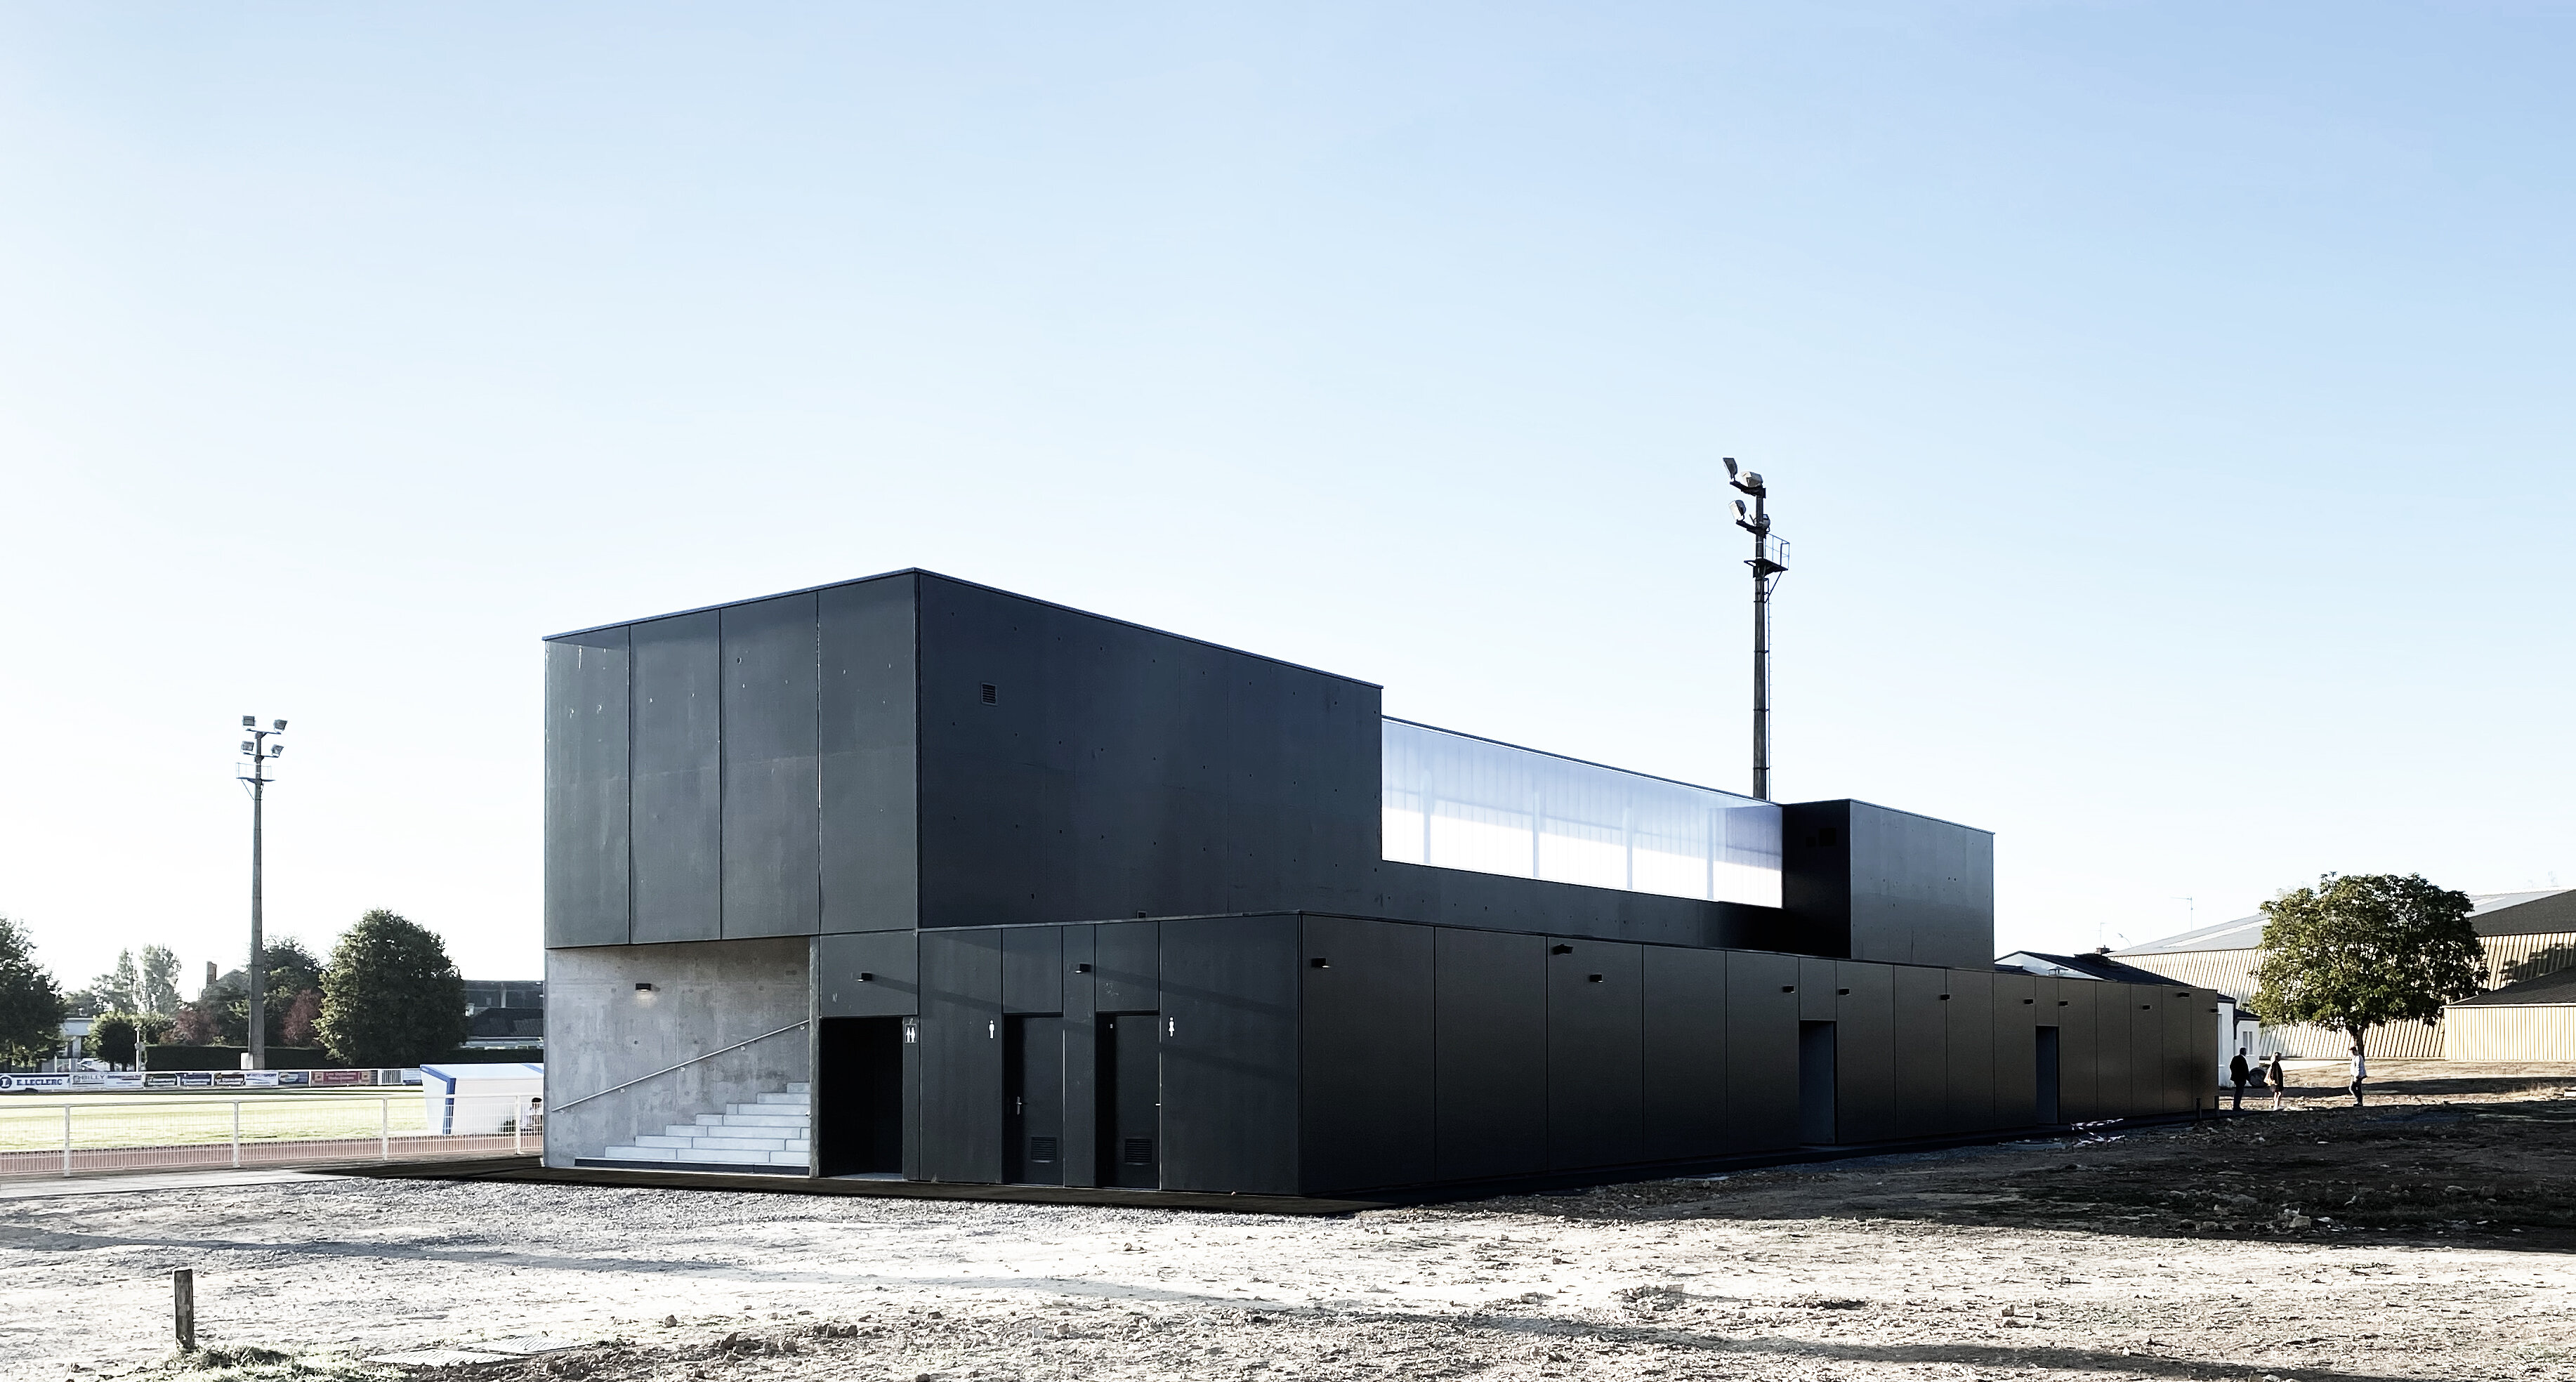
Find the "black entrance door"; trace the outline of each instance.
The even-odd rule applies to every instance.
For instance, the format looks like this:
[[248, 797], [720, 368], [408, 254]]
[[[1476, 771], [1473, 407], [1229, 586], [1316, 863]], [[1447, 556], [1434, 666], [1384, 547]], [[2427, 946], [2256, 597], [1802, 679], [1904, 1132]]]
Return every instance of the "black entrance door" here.
[[1061, 1144], [1064, 1124], [1063, 1020], [1054, 1016], [1008, 1017], [1004, 1051], [1006, 1094], [1005, 1181], [1012, 1183], [1061, 1185], [1064, 1180]]
[[902, 1017], [826, 1018], [820, 1024], [814, 1106], [814, 1152], [821, 1175], [900, 1174], [902, 1169]]
[[1159, 1058], [1160, 1018], [1157, 1014], [1104, 1015], [1100, 1020], [1099, 1097], [1099, 1181], [1105, 1185], [1126, 1188], [1159, 1188], [1160, 1078]]
[[1831, 1145], [1837, 1142], [1837, 1023], [1822, 1021], [1808, 1021], [1799, 1023], [1799, 1094], [1800, 1142], [1805, 1145]]

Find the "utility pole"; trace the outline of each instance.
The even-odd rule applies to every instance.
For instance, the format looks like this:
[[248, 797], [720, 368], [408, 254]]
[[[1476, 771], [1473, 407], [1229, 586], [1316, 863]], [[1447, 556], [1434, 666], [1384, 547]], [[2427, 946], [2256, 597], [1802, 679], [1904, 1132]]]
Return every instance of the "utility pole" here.
[[1758, 800], [1771, 800], [1770, 693], [1770, 597], [1778, 577], [1787, 570], [1789, 544], [1770, 537], [1770, 521], [1764, 508], [1768, 490], [1760, 473], [1740, 472], [1734, 457], [1723, 458], [1732, 487], [1751, 497], [1750, 509], [1743, 500], [1735, 501], [1737, 525], [1753, 535], [1753, 558], [1747, 563], [1753, 570], [1754, 603], [1752, 796]]
[[259, 730], [256, 716], [243, 716], [241, 725], [254, 736], [240, 745], [248, 762], [237, 767], [237, 778], [248, 786], [254, 807], [251, 847], [251, 910], [249, 964], [247, 969], [248, 1069], [265, 1069], [263, 898], [263, 840], [264, 788], [271, 779], [265, 772], [270, 762], [282, 755], [283, 745], [269, 743], [271, 737], [287, 730], [286, 720], [273, 720], [271, 729]]

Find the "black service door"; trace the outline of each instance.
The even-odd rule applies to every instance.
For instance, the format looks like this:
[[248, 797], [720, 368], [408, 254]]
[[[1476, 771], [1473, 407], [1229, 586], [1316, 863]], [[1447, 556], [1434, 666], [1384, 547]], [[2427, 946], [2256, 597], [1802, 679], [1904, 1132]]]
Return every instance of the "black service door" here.
[[1100, 1017], [1099, 1102], [1100, 1183], [1121, 1188], [1160, 1188], [1160, 1014], [1107, 1014]]
[[901, 1174], [903, 1167], [903, 1025], [909, 1018], [891, 1017], [825, 1018], [820, 1025], [814, 1128], [819, 1173], [826, 1176], [861, 1174]]
[[1006, 1018], [1005, 1081], [1005, 1181], [1020, 1184], [1063, 1184], [1064, 1100], [1063, 1019], [1053, 1016], [1020, 1016]]

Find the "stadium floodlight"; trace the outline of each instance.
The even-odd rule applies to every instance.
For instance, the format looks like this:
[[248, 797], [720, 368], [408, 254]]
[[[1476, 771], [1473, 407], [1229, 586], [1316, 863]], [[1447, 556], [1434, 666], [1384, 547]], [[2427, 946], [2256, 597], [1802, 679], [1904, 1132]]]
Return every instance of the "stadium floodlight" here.
[[248, 787], [253, 804], [253, 823], [251, 847], [251, 916], [249, 962], [246, 970], [248, 1069], [265, 1069], [265, 974], [263, 894], [264, 788], [271, 781], [266, 774], [267, 764], [281, 755], [283, 746], [269, 743], [269, 736], [285, 731], [286, 720], [272, 720], [273, 729], [259, 730], [257, 716], [242, 716], [243, 727], [251, 730], [254, 738], [241, 744], [241, 751], [249, 761], [236, 776]]
[[1770, 600], [1778, 576], [1786, 571], [1787, 543], [1771, 539], [1771, 522], [1766, 512], [1767, 486], [1761, 474], [1740, 469], [1733, 457], [1723, 458], [1731, 486], [1750, 498], [1750, 507], [1741, 499], [1735, 501], [1736, 525], [1752, 535], [1754, 544], [1751, 566], [1754, 584], [1754, 649], [1752, 795], [1759, 800], [1771, 800], [1770, 691]]

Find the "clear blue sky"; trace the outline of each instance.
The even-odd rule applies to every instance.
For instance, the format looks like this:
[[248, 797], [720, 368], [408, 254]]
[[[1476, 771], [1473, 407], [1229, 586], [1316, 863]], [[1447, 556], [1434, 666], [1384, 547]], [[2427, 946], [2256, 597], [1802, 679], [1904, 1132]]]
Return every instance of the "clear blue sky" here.
[[229, 767], [241, 713], [293, 719], [272, 821], [271, 927], [321, 945], [373, 905], [437, 926], [473, 975], [539, 970], [539, 634], [914, 564], [1383, 682], [1390, 713], [1719, 786], [1746, 782], [1746, 584], [1716, 457], [1733, 453], [1769, 475], [1797, 562], [1779, 593], [1779, 795], [1862, 797], [1996, 829], [2002, 943], [2071, 947], [2220, 920], [2323, 871], [2413, 870], [2472, 891], [2570, 883], [2571, 180], [2576, 14], [2542, 5], [421, 6], [16, 3], [0, 10], [0, 698], [15, 737], [0, 819], [0, 902], [73, 982], [146, 940], [233, 963], [243, 941], [247, 811]]

